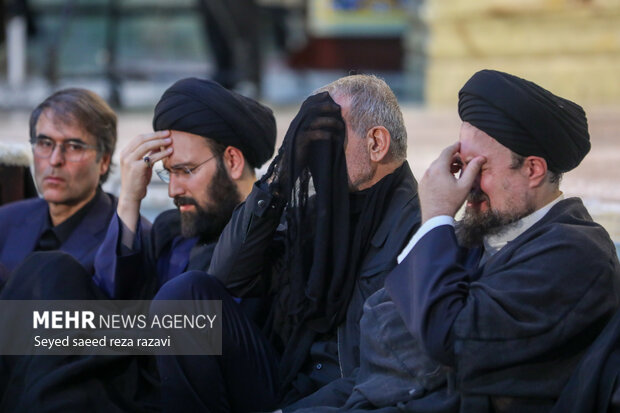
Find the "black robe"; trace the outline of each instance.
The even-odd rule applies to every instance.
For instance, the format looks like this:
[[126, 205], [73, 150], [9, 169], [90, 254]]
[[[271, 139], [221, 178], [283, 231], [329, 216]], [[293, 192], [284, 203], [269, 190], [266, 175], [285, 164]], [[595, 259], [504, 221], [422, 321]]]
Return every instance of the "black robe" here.
[[456, 385], [461, 397], [461, 411], [534, 412], [549, 411], [578, 362], [617, 308], [620, 301], [620, 267], [614, 246], [607, 233], [600, 225], [594, 223], [579, 199], [571, 198], [558, 203], [540, 220], [522, 234], [510, 242], [480, 267], [474, 263], [481, 251], [467, 251], [458, 246], [453, 227], [445, 225], [435, 228], [422, 237], [406, 258], [386, 279], [386, 287], [411, 333], [418, 338], [431, 357], [454, 369]]

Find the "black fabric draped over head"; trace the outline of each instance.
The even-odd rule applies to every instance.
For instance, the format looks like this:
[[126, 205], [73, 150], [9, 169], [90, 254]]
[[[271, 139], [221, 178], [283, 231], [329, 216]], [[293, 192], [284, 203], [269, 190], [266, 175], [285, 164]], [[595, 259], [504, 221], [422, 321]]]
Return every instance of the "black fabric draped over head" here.
[[566, 172], [576, 167], [590, 150], [590, 145], [587, 121], [584, 110], [572, 101], [559, 97], [531, 82], [509, 74], [492, 70], [482, 70], [473, 75], [460, 90], [458, 108], [461, 119], [480, 129], [517, 154], [524, 156], [539, 156], [546, 160], [549, 170], [558, 173]]
[[[288, 399], [287, 391], [296, 394], [291, 384], [302, 368], [313, 342], [324, 334], [332, 334], [345, 319], [363, 259], [369, 251], [371, 239], [376, 232], [394, 193], [405, 177], [408, 166], [404, 164], [369, 188], [351, 196], [349, 192], [344, 145], [345, 128], [340, 109], [326, 91], [307, 98], [290, 126], [278, 154], [261, 180], [265, 184], [270, 182], [287, 202], [285, 213], [287, 228], [284, 267], [273, 276], [272, 292], [275, 297], [265, 331], [282, 351], [280, 366], [281, 394], [284, 406], [296, 398]], [[328, 139], [313, 135], [319, 127], [313, 122], [322, 117], [331, 117], [342, 122], [342, 128], [321, 127], [330, 130]]]
[[272, 110], [253, 100], [226, 89], [214, 81], [194, 78], [187, 78], [178, 81], [165, 91], [155, 108], [153, 122], [153, 130], [175, 130], [194, 134], [209, 138], [221, 144], [238, 148], [252, 167], [258, 168], [273, 156], [276, 138], [276, 125]]

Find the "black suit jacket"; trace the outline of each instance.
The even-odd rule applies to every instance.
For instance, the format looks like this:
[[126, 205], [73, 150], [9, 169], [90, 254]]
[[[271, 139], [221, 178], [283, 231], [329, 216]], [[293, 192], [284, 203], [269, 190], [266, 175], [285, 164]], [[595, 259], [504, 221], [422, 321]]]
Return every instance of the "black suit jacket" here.
[[386, 287], [411, 333], [420, 338], [422, 345], [434, 359], [454, 368], [457, 388], [461, 396], [461, 411], [530, 412], [548, 412], [579, 360], [618, 306], [620, 299], [620, 268], [614, 246], [605, 230], [593, 221], [578, 198], [560, 201], [540, 220], [494, 255], [482, 266], [471, 265], [472, 252], [458, 247], [452, 226], [439, 226], [423, 236], [402, 263], [387, 277]]
[[[282, 210], [281, 200], [276, 199], [268, 192], [256, 185], [245, 202], [238, 206], [218, 242], [208, 272], [222, 281], [225, 286], [234, 294], [241, 297], [260, 296], [269, 292], [272, 271], [278, 271], [282, 253], [277, 244], [285, 228], [279, 227]], [[354, 371], [359, 365], [359, 322], [362, 315], [364, 301], [383, 286], [386, 275], [396, 266], [398, 255], [407, 241], [419, 226], [420, 220], [420, 212], [416, 181], [408, 167], [407, 174], [393, 194], [388, 208], [370, 242], [371, 247], [368, 253], [363, 259], [351, 300], [347, 309], [346, 319], [338, 328], [338, 357], [343, 380], [349, 380]], [[346, 400], [346, 395], [338, 394], [340, 401]], [[334, 387], [339, 384], [332, 382]], [[335, 395], [339, 392], [330, 392]]]
[[[168, 277], [173, 278], [188, 270], [207, 270], [216, 243], [196, 243], [196, 239], [184, 239], [181, 234], [180, 213], [176, 208], [160, 213], [152, 225], [141, 216], [132, 251], [125, 251], [121, 244], [121, 223], [117, 214], [113, 215], [106, 234], [96, 258], [96, 273], [93, 280], [110, 298], [121, 299], [151, 299]], [[181, 246], [180, 242], [191, 244]]]
[[[47, 202], [40, 198], [35, 198], [16, 202], [0, 207], [0, 263], [4, 265], [8, 271], [12, 271], [25, 257], [33, 251], [45, 226], [49, 210]], [[116, 207], [116, 198], [112, 195], [101, 191], [96, 196], [95, 203], [68, 239], [61, 245], [60, 250], [71, 255], [79, 261], [90, 274], [94, 273], [94, 261], [97, 250], [105, 236], [107, 227]]]

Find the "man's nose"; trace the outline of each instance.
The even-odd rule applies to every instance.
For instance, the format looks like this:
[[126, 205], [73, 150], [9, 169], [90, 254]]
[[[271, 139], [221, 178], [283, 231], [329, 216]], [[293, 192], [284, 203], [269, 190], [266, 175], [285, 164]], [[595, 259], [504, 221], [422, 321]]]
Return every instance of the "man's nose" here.
[[50, 156], [50, 164], [55, 166], [62, 165], [65, 161], [62, 145], [58, 144], [56, 144], [52, 151], [51, 155]]
[[185, 194], [185, 189], [184, 185], [181, 180], [177, 179], [175, 175], [171, 173], [170, 176], [170, 180], [168, 186], [168, 194], [170, 198], [172, 198]]

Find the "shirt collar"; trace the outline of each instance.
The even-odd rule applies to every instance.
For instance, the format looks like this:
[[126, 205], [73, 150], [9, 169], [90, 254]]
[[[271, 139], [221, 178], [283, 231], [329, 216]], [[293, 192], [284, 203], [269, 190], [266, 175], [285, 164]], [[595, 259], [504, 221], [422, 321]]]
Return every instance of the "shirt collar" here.
[[508, 242], [513, 240], [523, 233], [545, 216], [548, 211], [557, 203], [564, 199], [564, 195], [560, 194], [558, 197], [543, 207], [513, 223], [507, 226], [506, 229], [499, 234], [485, 236], [483, 240], [484, 250], [484, 261], [493, 255], [506, 245]]
[[103, 195], [103, 192], [99, 186], [94, 197], [86, 204], [67, 219], [60, 224], [53, 227], [48, 211], [48, 220], [46, 228], [51, 230], [54, 233], [61, 245], [66, 242], [73, 232], [80, 224], [83, 219]]

